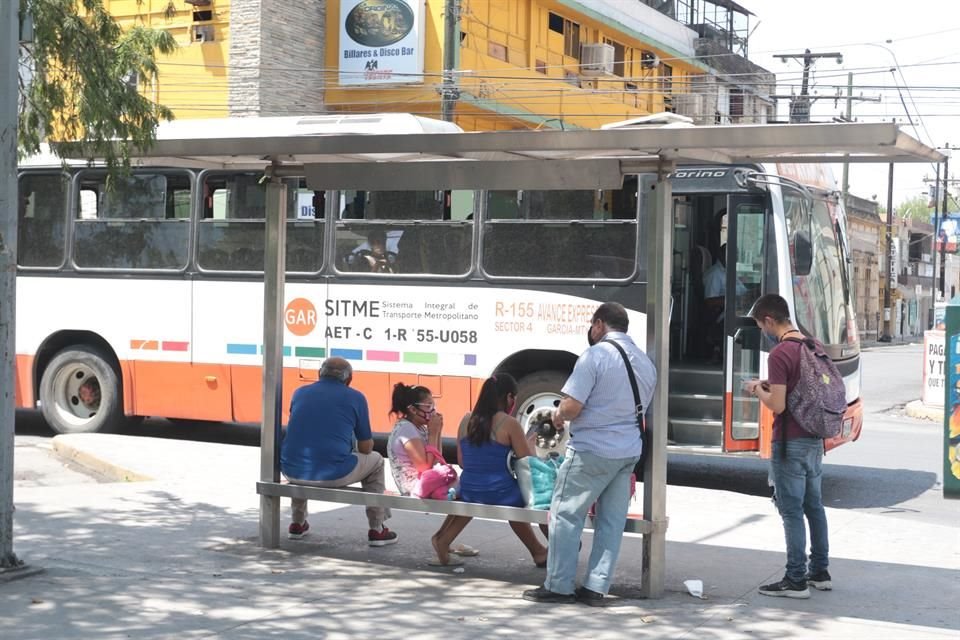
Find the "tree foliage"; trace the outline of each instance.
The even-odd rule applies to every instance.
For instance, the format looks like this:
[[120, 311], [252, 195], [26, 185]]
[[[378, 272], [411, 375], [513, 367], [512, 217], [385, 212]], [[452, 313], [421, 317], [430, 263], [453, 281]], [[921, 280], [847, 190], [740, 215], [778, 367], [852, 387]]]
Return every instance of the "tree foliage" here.
[[930, 201], [928, 195], [916, 195], [900, 203], [895, 210], [901, 218], [930, 222], [933, 216], [934, 208], [930, 205]]
[[20, 93], [18, 147], [22, 154], [37, 153], [45, 140], [53, 151], [64, 157], [103, 158], [110, 168], [129, 165], [129, 151], [147, 148], [155, 138], [156, 128], [160, 121], [172, 119], [172, 111], [148, 99], [140, 89], [148, 89], [158, 78], [156, 55], [174, 52], [177, 44], [168, 32], [135, 25], [125, 31], [107, 10], [102, 0], [20, 0], [20, 16], [30, 15], [33, 22], [33, 39], [20, 46]]

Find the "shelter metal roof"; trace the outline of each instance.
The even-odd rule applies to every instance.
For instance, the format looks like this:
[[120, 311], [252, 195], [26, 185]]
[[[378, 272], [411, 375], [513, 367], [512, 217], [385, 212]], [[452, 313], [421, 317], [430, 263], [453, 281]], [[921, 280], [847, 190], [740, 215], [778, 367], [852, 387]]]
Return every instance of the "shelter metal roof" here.
[[323, 128], [298, 130], [273, 126], [271, 118], [256, 118], [228, 136], [221, 127], [204, 127], [183, 121], [161, 125], [155, 145], [147, 150], [134, 153], [139, 164], [257, 170], [275, 163], [292, 169], [323, 163], [502, 162], [553, 160], [592, 160], [601, 158], [654, 165], [662, 160], [679, 164], [786, 162], [942, 162], [944, 156], [900, 130], [895, 123], [845, 123], [786, 125], [733, 125], [694, 127], [642, 126], [605, 130], [551, 131], [517, 131], [466, 133], [454, 130], [370, 135], [360, 130], [355, 133], [326, 133]]

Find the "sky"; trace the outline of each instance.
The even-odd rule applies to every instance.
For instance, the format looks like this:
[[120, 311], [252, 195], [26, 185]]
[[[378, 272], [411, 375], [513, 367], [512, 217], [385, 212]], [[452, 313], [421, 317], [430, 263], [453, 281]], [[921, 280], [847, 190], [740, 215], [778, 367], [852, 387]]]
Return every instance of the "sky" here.
[[[848, 71], [854, 73], [854, 96], [882, 99], [880, 103], [854, 101], [853, 115], [858, 121], [876, 122], [897, 119], [908, 133], [930, 146], [960, 145], [960, 0], [805, 0], [796, 3], [779, 0], [737, 0], [756, 15], [750, 21], [749, 60], [778, 75], [778, 94], [799, 93], [802, 65], [798, 61], [782, 62], [772, 56], [776, 53], [801, 53], [808, 48], [814, 53], [838, 52], [843, 55], [842, 65], [831, 59], [821, 59], [813, 68], [811, 94], [827, 96], [814, 102], [811, 119], [824, 122], [845, 112], [845, 101], [832, 99], [839, 89], [845, 97]], [[894, 208], [905, 200], [929, 191], [923, 177], [933, 179], [936, 169], [928, 164], [898, 164], [894, 171]], [[875, 195], [883, 207], [887, 200], [887, 165], [851, 166], [850, 193], [870, 199]], [[951, 177], [960, 177], [960, 152], [954, 152], [950, 169]], [[787, 100], [779, 100], [778, 113], [782, 120], [788, 118]], [[951, 194], [960, 194], [960, 184], [951, 186]], [[952, 202], [949, 209], [956, 211], [959, 207]], [[903, 103], [897, 90], [898, 84], [903, 94]], [[840, 166], [835, 171], [839, 184]]]

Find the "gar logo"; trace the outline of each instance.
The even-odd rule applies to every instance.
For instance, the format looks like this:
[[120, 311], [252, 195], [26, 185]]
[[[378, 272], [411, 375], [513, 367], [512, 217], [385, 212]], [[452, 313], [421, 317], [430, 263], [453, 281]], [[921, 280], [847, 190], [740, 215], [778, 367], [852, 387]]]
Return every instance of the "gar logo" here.
[[288, 303], [285, 309], [285, 323], [288, 330], [293, 334], [299, 336], [304, 336], [309, 334], [315, 329], [317, 322], [317, 313], [314, 305], [308, 300], [304, 298], [295, 298]]

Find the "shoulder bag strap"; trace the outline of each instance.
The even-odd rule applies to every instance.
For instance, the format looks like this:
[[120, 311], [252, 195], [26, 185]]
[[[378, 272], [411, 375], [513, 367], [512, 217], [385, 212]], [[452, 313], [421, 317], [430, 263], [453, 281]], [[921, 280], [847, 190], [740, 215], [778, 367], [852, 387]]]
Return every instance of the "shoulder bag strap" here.
[[625, 365], [632, 391], [635, 405], [637, 425], [642, 434], [645, 430], [644, 419], [643, 420], [644, 410], [640, 397], [634, 371], [625, 350], [615, 340], [605, 338], [601, 341], [613, 345], [621, 356]]
[[435, 457], [435, 462], [439, 462], [445, 465], [448, 464], [443, 457], [442, 453], [434, 446], [429, 444], [425, 444], [425, 451], [434, 455]]

